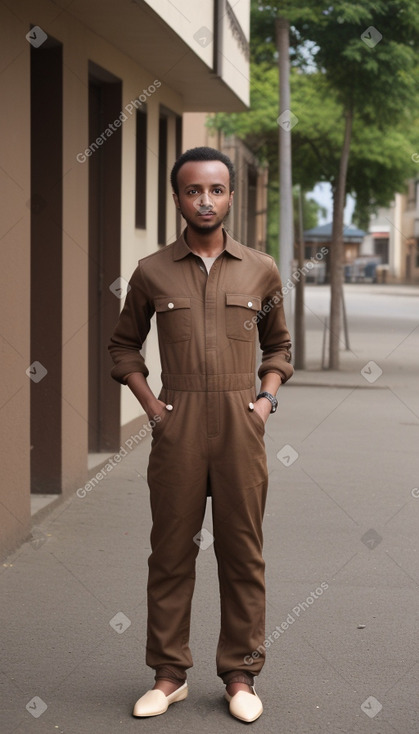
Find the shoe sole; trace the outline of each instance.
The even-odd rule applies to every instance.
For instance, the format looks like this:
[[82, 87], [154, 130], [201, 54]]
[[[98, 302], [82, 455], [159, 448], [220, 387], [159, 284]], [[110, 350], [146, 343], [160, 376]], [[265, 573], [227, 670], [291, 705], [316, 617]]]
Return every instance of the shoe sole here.
[[262, 714], [263, 712], [263, 708], [262, 711], [259, 713], [254, 717], [251, 719], [245, 719], [234, 714], [230, 712], [229, 712], [232, 717], [244, 722], [245, 723], [251, 723], [257, 720]]

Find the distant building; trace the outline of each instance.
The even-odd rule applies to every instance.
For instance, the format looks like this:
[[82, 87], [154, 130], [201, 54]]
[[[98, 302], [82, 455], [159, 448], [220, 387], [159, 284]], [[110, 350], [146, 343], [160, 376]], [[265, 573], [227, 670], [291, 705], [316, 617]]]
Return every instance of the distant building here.
[[[2, 35], [1, 122], [3, 194], [1, 198], [2, 286], [0, 290], [2, 362], [3, 374], [0, 402], [0, 436], [3, 457], [0, 495], [1, 555], [8, 553], [30, 534], [32, 512], [85, 486], [90, 467], [105, 465], [104, 455], [113, 454], [145, 424], [136, 400], [109, 377], [111, 363], [106, 346], [119, 314], [127, 282], [139, 259], [174, 240], [181, 227], [172, 199], [168, 176], [174, 158], [183, 150], [182, 119], [185, 112], [244, 111], [249, 104], [249, 54], [250, 0], [219, 0], [171, 2], [167, 0], [118, 0], [62, 2], [22, 0], [17, 4], [0, 4]], [[157, 342], [154, 329], [145, 347], [152, 389], [158, 390], [160, 382]], [[248, 233], [248, 242], [258, 242], [258, 235]]]
[[[307, 280], [314, 280], [317, 282], [325, 282], [328, 278], [330, 267], [330, 258], [329, 254], [332, 240], [332, 222], [304, 231], [304, 239], [305, 261], [312, 260], [316, 261], [316, 255], [320, 255], [324, 247], [328, 249], [328, 254], [316, 263], [316, 267], [313, 272], [308, 274]], [[344, 261], [345, 265], [351, 265], [359, 256], [361, 247], [364, 239], [367, 233], [357, 228], [353, 225], [345, 225], [343, 230], [344, 244]]]
[[[305, 257], [307, 260], [314, 256], [317, 252], [320, 252], [322, 246], [329, 247], [332, 239], [332, 222], [304, 231]], [[345, 225], [343, 231], [344, 243], [345, 263], [351, 263], [355, 258], [359, 256], [360, 248], [367, 233], [357, 228], [353, 225]]]
[[[419, 179], [411, 179], [407, 182], [405, 194], [397, 193], [389, 208], [379, 208], [376, 214], [371, 216], [368, 232], [364, 232], [351, 225], [344, 228], [344, 240], [346, 273], [351, 265], [353, 274], [347, 278], [358, 279], [358, 275], [371, 265], [374, 272], [374, 277], [378, 282], [419, 284]], [[332, 225], [329, 223], [304, 232], [306, 260], [314, 256], [323, 245], [330, 246]], [[317, 268], [316, 273], [321, 275], [321, 268]]]
[[396, 194], [392, 203], [387, 209], [379, 208], [376, 214], [371, 217], [368, 237], [365, 238], [361, 252], [362, 256], [379, 256], [382, 262], [386, 282], [393, 283], [406, 283], [419, 284], [419, 181], [412, 179], [407, 182], [407, 194]]

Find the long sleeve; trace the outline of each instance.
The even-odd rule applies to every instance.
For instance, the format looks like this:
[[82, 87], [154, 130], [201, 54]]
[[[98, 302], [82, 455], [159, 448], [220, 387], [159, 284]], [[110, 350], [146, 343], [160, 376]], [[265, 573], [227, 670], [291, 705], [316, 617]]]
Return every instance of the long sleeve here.
[[262, 361], [258, 371], [258, 375], [260, 379], [269, 372], [274, 372], [280, 374], [283, 384], [292, 376], [294, 369], [291, 363], [291, 346], [290, 335], [286, 324], [283, 304], [282, 285], [279, 273], [274, 261], [272, 261], [272, 271], [267, 290], [267, 295], [263, 301], [261, 310], [258, 315], [258, 327], [260, 344], [262, 352]]
[[110, 340], [108, 347], [114, 366], [111, 371], [111, 377], [122, 384], [126, 384], [124, 378], [131, 372], [142, 372], [147, 378], [149, 371], [140, 350], [150, 330], [150, 322], [154, 312], [154, 305], [147, 293], [147, 289], [140, 264], [134, 272], [129, 283], [130, 287], [127, 294], [126, 299], [117, 324]]

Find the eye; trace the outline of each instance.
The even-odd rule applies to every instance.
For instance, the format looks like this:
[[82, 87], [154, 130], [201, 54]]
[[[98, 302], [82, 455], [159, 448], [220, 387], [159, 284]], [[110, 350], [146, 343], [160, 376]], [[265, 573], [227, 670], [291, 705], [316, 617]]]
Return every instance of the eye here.
[[215, 187], [217, 188], [213, 188], [215, 189], [213, 190], [215, 194], [221, 194], [223, 193], [223, 189], [219, 188], [220, 187]]
[[195, 195], [199, 192], [198, 191], [197, 189], [191, 189], [186, 192], [188, 196], [191, 195]]

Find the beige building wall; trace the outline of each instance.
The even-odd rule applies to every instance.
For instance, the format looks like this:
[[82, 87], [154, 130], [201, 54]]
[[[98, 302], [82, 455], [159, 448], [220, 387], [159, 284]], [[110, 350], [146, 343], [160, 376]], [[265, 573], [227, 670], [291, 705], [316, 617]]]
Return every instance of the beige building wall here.
[[[168, 162], [175, 160], [175, 117], [192, 108], [194, 88], [197, 94], [196, 109], [200, 106], [199, 93], [216, 109], [219, 98], [220, 109], [243, 109], [249, 91], [240, 80], [233, 90], [233, 75], [227, 83], [212, 73], [213, 49], [199, 44], [191, 32], [207, 25], [213, 32], [213, 1], [203, 5], [187, 2], [175, 11], [173, 4], [165, 1], [121, 5], [114, 0], [76, 0], [66, 9], [48, 0], [22, 0], [17, 4], [9, 1], [0, 5], [0, 21], [3, 29], [1, 89], [2, 105], [0, 178], [2, 189], [0, 204], [2, 241], [1, 336], [3, 375], [0, 403], [0, 435], [4, 456], [0, 494], [1, 555], [8, 553], [28, 536], [31, 525], [30, 440], [30, 380], [26, 373], [30, 363], [30, 264], [31, 260], [30, 81], [31, 46], [25, 36], [34, 24], [63, 45], [63, 133], [62, 306], [62, 381], [61, 385], [62, 483], [57, 488], [57, 497], [68, 496], [86, 481], [88, 474], [88, 345], [89, 299], [88, 276], [89, 162], [76, 157], [89, 146], [88, 120], [89, 62], [93, 62], [122, 80], [122, 108], [159, 78], [162, 85], [147, 98], [147, 229], [135, 229], [136, 132], [135, 109], [122, 124], [121, 223], [121, 249], [120, 276], [128, 281], [140, 258], [155, 251], [157, 247], [158, 134], [160, 105], [173, 114], [168, 123]], [[140, 407], [127, 388], [121, 388], [121, 433], [145, 422]], [[143, 16], [154, 32], [160, 28], [161, 38], [150, 36], [150, 52], [139, 58], [142, 48], [133, 29], [132, 17], [141, 29], [133, 13], [141, 13], [147, 4], [153, 11]], [[153, 326], [145, 350], [152, 390], [159, 391], [160, 371], [156, 334]], [[168, 181], [167, 186], [167, 243], [175, 238], [177, 229], [176, 214]], [[168, 65], [160, 52], [166, 42], [178, 60], [177, 72], [160, 79], [159, 72]], [[240, 52], [236, 43], [229, 52], [231, 64]], [[242, 21], [249, 9], [248, 0], [241, 0]], [[183, 69], [194, 68], [191, 78], [186, 77]], [[185, 43], [191, 53], [185, 58]], [[52, 271], [48, 275], [53, 280], [57, 275]], [[38, 495], [34, 507], [40, 507]]]
[[374, 255], [374, 237], [379, 233], [388, 237], [389, 245], [389, 255], [388, 272], [386, 272], [386, 282], [393, 283], [406, 283], [419, 284], [419, 183], [411, 178], [406, 185], [407, 190], [405, 194], [396, 193], [389, 208], [379, 208], [376, 214], [371, 217], [369, 232], [362, 249], [362, 255]]
[[2, 41], [2, 73], [0, 77], [0, 91], [2, 102], [2, 137], [0, 171], [0, 209], [1, 265], [0, 272], [1, 326], [0, 333], [2, 376], [0, 391], [0, 437], [2, 453], [2, 464], [0, 488], [0, 552], [17, 545], [27, 536], [30, 527], [29, 462], [29, 380], [25, 373], [29, 365], [30, 296], [28, 285], [30, 274], [30, 250], [28, 246], [30, 234], [30, 135], [27, 102], [29, 95], [26, 40], [21, 38], [21, 25], [2, 3], [0, 9], [0, 26], [9, 28]]
[[412, 179], [408, 181], [406, 194], [402, 196], [401, 206], [402, 210], [401, 218], [402, 224], [402, 263], [404, 270], [403, 277], [406, 282], [410, 283], [419, 284], [419, 180]]

